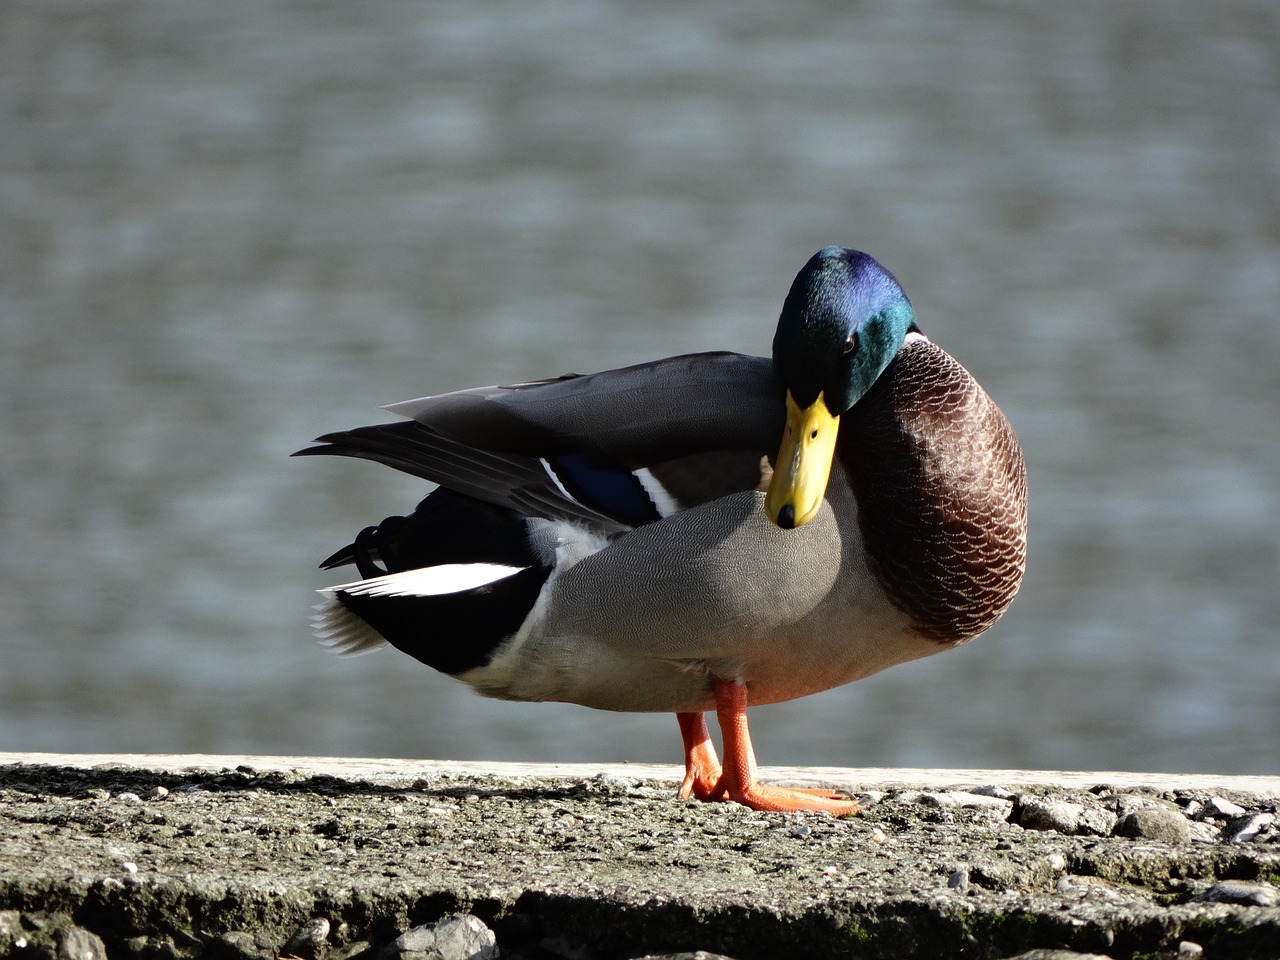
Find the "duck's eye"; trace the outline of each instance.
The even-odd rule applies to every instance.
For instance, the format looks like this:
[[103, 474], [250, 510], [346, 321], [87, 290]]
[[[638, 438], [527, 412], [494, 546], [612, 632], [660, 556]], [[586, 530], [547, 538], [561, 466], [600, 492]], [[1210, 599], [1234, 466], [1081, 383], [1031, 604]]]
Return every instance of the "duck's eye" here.
[[858, 345], [858, 334], [856, 331], [849, 334], [843, 346], [843, 354], [847, 355], [850, 354], [856, 350]]

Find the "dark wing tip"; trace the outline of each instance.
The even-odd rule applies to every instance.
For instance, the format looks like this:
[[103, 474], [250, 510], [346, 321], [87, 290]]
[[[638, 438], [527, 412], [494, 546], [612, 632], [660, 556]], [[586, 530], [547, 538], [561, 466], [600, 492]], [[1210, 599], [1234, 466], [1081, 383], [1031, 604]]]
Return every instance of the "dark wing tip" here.
[[355, 558], [354, 544], [349, 544], [335, 552], [319, 564], [319, 569], [328, 570], [334, 569], [345, 565], [354, 562]]
[[345, 439], [346, 433], [338, 432], [321, 435], [312, 442], [316, 445], [303, 448], [293, 452], [288, 456], [293, 457], [319, 455], [341, 455], [345, 452], [340, 448], [341, 442]]

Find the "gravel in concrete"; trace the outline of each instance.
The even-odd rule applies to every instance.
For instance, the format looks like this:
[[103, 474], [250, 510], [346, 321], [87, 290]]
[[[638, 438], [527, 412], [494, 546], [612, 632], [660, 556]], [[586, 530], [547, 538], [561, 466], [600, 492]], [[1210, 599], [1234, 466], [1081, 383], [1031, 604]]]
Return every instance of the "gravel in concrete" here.
[[[1039, 949], [1112, 957], [1226, 956], [1274, 960], [1280, 937], [1280, 844], [1276, 795], [1225, 791], [1000, 784], [951, 790], [936, 785], [875, 783], [862, 795], [869, 807], [857, 817], [760, 813], [735, 805], [679, 802], [671, 784], [622, 778], [450, 777], [376, 781], [245, 768], [217, 772], [12, 765], [0, 771], [0, 955], [76, 960], [179, 960], [183, 958], [364, 960], [417, 955], [398, 938], [453, 916], [507, 960], [603, 960], [707, 954], [733, 958], [1010, 958]], [[1113, 834], [1112, 827], [1136, 816], [1133, 835]], [[1245, 821], [1253, 825], [1244, 841], [1230, 827]]]

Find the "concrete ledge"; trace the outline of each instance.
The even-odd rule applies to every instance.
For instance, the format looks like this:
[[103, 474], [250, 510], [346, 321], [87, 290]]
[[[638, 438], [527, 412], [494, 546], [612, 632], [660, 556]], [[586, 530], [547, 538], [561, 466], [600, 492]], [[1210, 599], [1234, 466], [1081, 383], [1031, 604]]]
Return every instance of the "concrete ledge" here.
[[780, 957], [1011, 957], [1032, 948], [1066, 949], [1115, 957], [1192, 955], [1273, 958], [1280, 940], [1280, 778], [1098, 772], [784, 768], [762, 770], [766, 782], [819, 783], [859, 794], [868, 809], [843, 821], [819, 814], [760, 814], [732, 804], [684, 803], [672, 796], [679, 769], [667, 765], [512, 764], [284, 757], [11, 754], [0, 754], [0, 955], [64, 957], [95, 943], [111, 958], [268, 958], [287, 953], [317, 960], [396, 960], [392, 942], [402, 932], [454, 912], [470, 913], [492, 927], [505, 960], [625, 958], [703, 949], [741, 960]]
[[[242, 755], [168, 754], [60, 754], [25, 752], [0, 752], [0, 765], [21, 764], [91, 768], [100, 765], [126, 765], [155, 771], [178, 772], [220, 771], [245, 766], [261, 772], [293, 772], [370, 781], [428, 778], [442, 775], [511, 778], [583, 779], [599, 775], [678, 784], [684, 771], [677, 765], [628, 763], [547, 763]], [[1241, 791], [1280, 799], [1280, 776], [1259, 776], [1091, 771], [1043, 771], [996, 769], [803, 767], [769, 766], [760, 768], [761, 779], [774, 784], [825, 786], [850, 792], [896, 785], [959, 788], [991, 784], [1088, 789], [1102, 783], [1132, 789]]]

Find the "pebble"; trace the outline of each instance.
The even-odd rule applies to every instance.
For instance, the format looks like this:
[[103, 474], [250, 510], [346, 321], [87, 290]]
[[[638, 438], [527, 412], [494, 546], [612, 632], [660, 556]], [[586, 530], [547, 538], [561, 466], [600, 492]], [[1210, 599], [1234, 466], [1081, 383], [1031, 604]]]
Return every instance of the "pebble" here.
[[267, 960], [270, 953], [258, 944], [252, 934], [244, 931], [227, 931], [210, 941], [201, 955], [206, 960]]
[[1198, 821], [1191, 821], [1189, 825], [1192, 841], [1202, 843], [1215, 843], [1221, 840], [1221, 828], [1212, 822]]
[[97, 935], [80, 927], [70, 926], [58, 930], [55, 936], [56, 949], [55, 960], [107, 960], [106, 948], [102, 940]]
[[161, 785], [155, 785], [147, 794], [148, 799], [161, 799], [167, 797], [170, 791], [165, 787]]
[[1193, 898], [1198, 901], [1264, 907], [1280, 905], [1280, 891], [1267, 884], [1259, 884], [1227, 880], [1215, 883], [1202, 893]]
[[962, 891], [967, 890], [970, 884], [970, 875], [968, 870], [964, 868], [958, 868], [950, 874], [947, 884], [949, 888], [956, 889]]
[[372, 956], [372, 946], [368, 941], [358, 940], [346, 943], [329, 955], [331, 960], [348, 960], [365, 955]]
[[299, 958], [303, 960], [315, 960], [325, 948], [330, 931], [330, 922], [327, 918], [320, 917], [312, 919], [300, 927], [290, 938], [281, 950], [281, 956]]
[[1192, 841], [1192, 834], [1189, 823], [1181, 813], [1160, 807], [1150, 807], [1132, 811], [1121, 818], [1116, 824], [1114, 830], [1114, 835], [1138, 839], [1146, 839], [1174, 843], [1184, 843]]
[[1228, 843], [1243, 843], [1257, 839], [1261, 833], [1275, 822], [1276, 816], [1270, 813], [1260, 813], [1234, 822], [1227, 828], [1226, 839]]
[[806, 825], [799, 825], [791, 828], [789, 835], [794, 838], [802, 839], [808, 837], [812, 832], [811, 828]]
[[0, 945], [16, 936], [23, 927], [21, 913], [17, 910], [0, 910]]
[[1185, 819], [1190, 816], [1185, 809], [1177, 804], [1157, 799], [1147, 795], [1137, 794], [1120, 794], [1110, 798], [1114, 804], [1114, 810], [1117, 818], [1122, 819], [1130, 813], [1141, 810], [1154, 809], [1161, 809], [1175, 814]]
[[1101, 821], [1097, 816], [1090, 816], [1084, 805], [1065, 801], [1048, 801], [1032, 800], [1025, 801], [1022, 805], [1018, 822], [1024, 828], [1043, 831], [1052, 831], [1067, 835], [1074, 835], [1099, 832]]
[[476, 917], [465, 914], [456, 914], [444, 918], [436, 923], [413, 928], [403, 934], [380, 952], [379, 960], [490, 960], [497, 955], [496, 937], [490, 929]]
[[121, 863], [121, 868], [127, 873], [134, 876], [138, 871], [138, 867], [136, 863], [129, 861]]
[[910, 791], [902, 794], [900, 799], [910, 802], [917, 802], [925, 805], [943, 808], [958, 808], [984, 810], [998, 813], [1002, 816], [1007, 815], [1012, 805], [1010, 801], [1000, 798], [962, 791], [934, 792], [918, 792]]
[[1243, 807], [1221, 797], [1211, 796], [1204, 806], [1203, 816], [1230, 818], [1244, 815], [1247, 811]]
[[971, 792], [976, 795], [996, 798], [996, 799], [1013, 801], [1017, 795], [1012, 792], [995, 784], [989, 784], [974, 788]]
[[1177, 946], [1177, 955], [1180, 957], [1193, 958], [1202, 956], [1204, 951], [1203, 947], [1197, 943], [1189, 941], [1180, 941]]
[[637, 779], [602, 772], [597, 774], [586, 782], [586, 786], [595, 791], [613, 794], [624, 794], [641, 785]]

